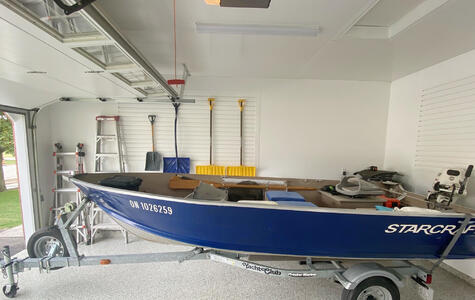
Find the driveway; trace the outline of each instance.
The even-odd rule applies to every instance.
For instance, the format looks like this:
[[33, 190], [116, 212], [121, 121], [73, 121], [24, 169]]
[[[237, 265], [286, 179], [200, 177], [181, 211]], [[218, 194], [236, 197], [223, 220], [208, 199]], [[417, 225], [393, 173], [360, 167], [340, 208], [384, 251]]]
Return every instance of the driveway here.
[[13, 189], [18, 188], [17, 168], [16, 165], [3, 165], [3, 169], [5, 181], [7, 189]]
[[6, 245], [10, 245], [10, 252], [13, 254], [11, 255], [16, 254], [25, 249], [25, 243], [22, 225], [19, 225], [19, 226], [8, 229], [2, 230], [0, 232], [0, 248], [2, 248]]

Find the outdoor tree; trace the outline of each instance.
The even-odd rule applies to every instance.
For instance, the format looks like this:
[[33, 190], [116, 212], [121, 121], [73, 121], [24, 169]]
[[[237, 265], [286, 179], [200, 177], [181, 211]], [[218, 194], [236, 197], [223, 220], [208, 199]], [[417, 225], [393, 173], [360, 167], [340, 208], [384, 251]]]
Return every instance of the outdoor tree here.
[[[3, 162], [4, 153], [14, 154], [14, 149], [13, 130], [11, 122], [3, 112], [0, 112], [0, 164], [4, 163]], [[3, 171], [3, 165], [0, 169], [0, 192], [6, 191], [5, 181]]]

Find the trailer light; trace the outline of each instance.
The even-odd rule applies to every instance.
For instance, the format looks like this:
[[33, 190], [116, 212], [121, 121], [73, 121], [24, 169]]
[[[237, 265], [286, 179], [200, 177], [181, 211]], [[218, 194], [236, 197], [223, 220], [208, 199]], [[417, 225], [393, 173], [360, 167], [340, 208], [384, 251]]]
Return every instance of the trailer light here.
[[101, 259], [100, 262], [101, 265], [107, 265], [111, 263], [111, 260], [109, 259]]

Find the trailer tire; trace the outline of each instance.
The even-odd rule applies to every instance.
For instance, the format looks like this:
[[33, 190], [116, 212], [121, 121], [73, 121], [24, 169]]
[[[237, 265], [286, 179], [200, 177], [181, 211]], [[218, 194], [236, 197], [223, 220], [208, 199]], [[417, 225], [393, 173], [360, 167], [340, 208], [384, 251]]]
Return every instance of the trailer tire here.
[[[365, 293], [369, 296], [362, 299], [373, 299], [396, 300], [400, 300], [400, 295], [398, 287], [394, 283], [393, 281], [385, 277], [375, 276], [376, 277], [371, 277], [364, 280], [360, 283], [352, 290], [344, 289], [342, 295], [342, 300], [356, 300]], [[381, 297], [375, 297], [375, 295], [379, 295]]]
[[[27, 245], [27, 251], [30, 258], [40, 258], [46, 256], [48, 252], [52, 242], [58, 242], [60, 249], [55, 256], [68, 257], [69, 253], [61, 233], [58, 226], [54, 225], [54, 226], [43, 228], [35, 232], [29, 239]], [[73, 246], [76, 247], [76, 241], [72, 237]], [[51, 268], [51, 270], [59, 269], [62, 267]]]

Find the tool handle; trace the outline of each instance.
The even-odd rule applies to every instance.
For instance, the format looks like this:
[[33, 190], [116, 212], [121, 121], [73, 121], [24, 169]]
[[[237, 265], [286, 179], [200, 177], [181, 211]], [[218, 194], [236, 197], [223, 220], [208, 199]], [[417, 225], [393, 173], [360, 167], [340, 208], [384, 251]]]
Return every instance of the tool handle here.
[[148, 115], [148, 118], [151, 124], [153, 125], [155, 121], [157, 116], [155, 115]]
[[240, 164], [242, 167], [243, 163], [243, 112], [245, 101], [245, 99], [239, 99], [238, 102], [239, 107], [240, 111]]
[[214, 104], [215, 98], [208, 98], [208, 100], [210, 111], [212, 111], [214, 107]]
[[152, 152], [155, 152], [155, 146], [154, 139], [155, 141], [154, 134], [154, 124], [156, 119], [156, 115], [148, 115], [148, 119], [149, 119], [151, 125], [152, 137]]
[[465, 176], [466, 178], [470, 177], [473, 169], [473, 165], [469, 165], [466, 171]]
[[464, 193], [469, 176], [470, 177], [473, 170], [473, 165], [469, 165], [465, 173], [465, 177], [459, 189], [459, 194], [462, 195]]
[[238, 102], [239, 107], [241, 112], [243, 111], [244, 107], [244, 105], [246, 101], [245, 99], [239, 99]]
[[213, 117], [212, 110], [213, 112], [215, 98], [208, 98], [209, 105], [210, 111], [210, 127], [209, 125], [210, 131], [210, 149], [209, 164], [212, 165], [213, 163], [212, 157], [213, 151]]

